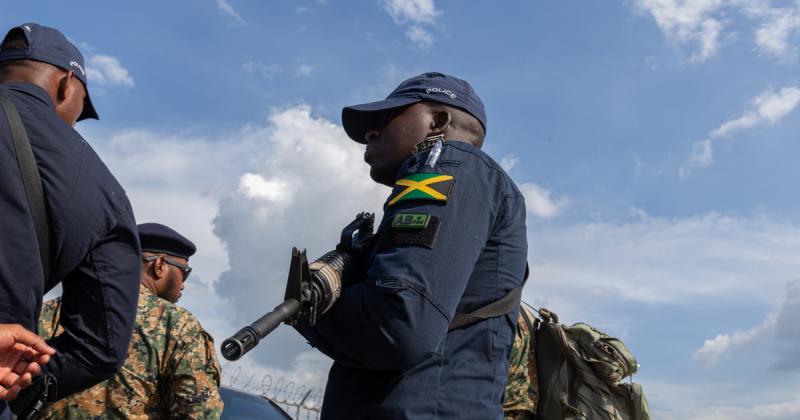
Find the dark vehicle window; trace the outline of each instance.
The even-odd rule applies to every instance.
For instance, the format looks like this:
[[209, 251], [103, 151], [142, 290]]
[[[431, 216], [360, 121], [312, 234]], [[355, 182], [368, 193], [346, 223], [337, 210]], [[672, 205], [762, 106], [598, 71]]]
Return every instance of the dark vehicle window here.
[[224, 403], [224, 410], [221, 417], [223, 420], [252, 419], [281, 420], [291, 419], [284, 411], [266, 399], [258, 396], [228, 388], [222, 387], [220, 393]]

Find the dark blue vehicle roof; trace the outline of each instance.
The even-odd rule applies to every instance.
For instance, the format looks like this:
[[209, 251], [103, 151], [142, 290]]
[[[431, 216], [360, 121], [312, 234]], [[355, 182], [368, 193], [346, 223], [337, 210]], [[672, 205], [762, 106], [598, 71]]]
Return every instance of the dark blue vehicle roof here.
[[281, 420], [292, 419], [289, 415], [275, 403], [268, 399], [260, 396], [240, 391], [225, 387], [220, 387], [220, 393], [224, 403], [224, 410], [221, 417], [222, 420], [249, 419]]

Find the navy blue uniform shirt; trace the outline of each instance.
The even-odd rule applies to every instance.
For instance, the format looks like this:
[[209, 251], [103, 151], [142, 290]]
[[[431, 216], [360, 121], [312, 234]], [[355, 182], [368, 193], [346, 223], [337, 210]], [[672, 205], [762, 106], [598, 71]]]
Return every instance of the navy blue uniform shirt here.
[[137, 307], [140, 270], [140, 251], [136, 225], [130, 204], [124, 191], [90, 146], [77, 132], [58, 117], [48, 94], [38, 86], [24, 83], [5, 83], [0, 85], [15, 104], [25, 127], [41, 174], [50, 227], [52, 250], [52, 275], [48, 285], [44, 283], [35, 230], [14, 151], [7, 119], [0, 110], [0, 323], [18, 323], [35, 332], [44, 293], [60, 282], [63, 288], [63, 307], [61, 317], [64, 333], [48, 342], [58, 352], [43, 369], [55, 375], [59, 398], [88, 387], [114, 374], [121, 366], [126, 356]]
[[[453, 177], [451, 189], [439, 188], [447, 197], [447, 202], [410, 199], [393, 202], [398, 190], [387, 200], [377, 240], [366, 262], [366, 272], [364, 280], [345, 288], [339, 300], [312, 328], [300, 323], [298, 329], [313, 345], [335, 360], [328, 379], [322, 414], [323, 419], [502, 419], [502, 401], [509, 355], [515, 332], [517, 312], [486, 320], [448, 332], [448, 326], [456, 312], [469, 312], [500, 298], [524, 282], [527, 250], [525, 204], [521, 193], [500, 166], [479, 149], [463, 142], [449, 141], [434, 168], [424, 167], [427, 152], [406, 160], [399, 179], [424, 171]], [[402, 226], [405, 215], [417, 215], [439, 226], [435, 229], [420, 230], [418, 226]], [[419, 191], [407, 195], [425, 196]], [[392, 223], [402, 214], [401, 223]]]

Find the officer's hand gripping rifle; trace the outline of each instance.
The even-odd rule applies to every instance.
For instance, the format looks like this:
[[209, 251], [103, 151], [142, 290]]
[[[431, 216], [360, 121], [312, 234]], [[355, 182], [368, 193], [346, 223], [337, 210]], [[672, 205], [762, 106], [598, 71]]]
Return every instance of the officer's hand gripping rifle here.
[[351, 272], [358, 263], [359, 257], [365, 252], [373, 235], [374, 214], [365, 212], [357, 215], [355, 219], [343, 229], [340, 241], [335, 250], [329, 252], [310, 264], [307, 260], [306, 251], [293, 248], [290, 267], [285, 294], [285, 300], [271, 311], [223, 342], [221, 346], [222, 355], [228, 360], [237, 360], [253, 348], [282, 322], [293, 325], [301, 318], [313, 326], [318, 315], [326, 312], [340, 296], [344, 279], [352, 278]]

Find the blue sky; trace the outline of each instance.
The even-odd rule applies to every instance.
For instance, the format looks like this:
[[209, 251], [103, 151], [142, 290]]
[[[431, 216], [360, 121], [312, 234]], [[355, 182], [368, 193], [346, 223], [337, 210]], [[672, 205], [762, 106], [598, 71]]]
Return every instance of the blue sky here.
[[[626, 0], [599, 2], [474, 2], [433, 0], [297, 1], [197, 0], [193, 1], [83, 2], [78, 6], [52, 0], [7, 4], [0, 20], [6, 27], [31, 20], [59, 28], [82, 49], [87, 59], [92, 97], [102, 119], [78, 126], [127, 189], [139, 221], [158, 221], [175, 226], [197, 242], [200, 250], [192, 262], [198, 268], [181, 303], [194, 311], [218, 340], [279, 302], [291, 246], [307, 247], [313, 257], [333, 247], [339, 229], [360, 209], [378, 209], [388, 191], [369, 182], [361, 148], [343, 135], [338, 116], [342, 106], [382, 98], [403, 79], [428, 70], [444, 71], [469, 80], [484, 100], [488, 116], [487, 152], [503, 163], [526, 195], [533, 277], [524, 294], [527, 301], [552, 308], [567, 322], [587, 321], [624, 338], [641, 361], [641, 380], [659, 419], [784, 419], [800, 417], [800, 363], [792, 356], [800, 346], [800, 235], [799, 201], [800, 105], [800, 2], [774, 0]], [[283, 374], [312, 385], [323, 383], [327, 363], [286, 327], [239, 363], [251, 373]]]

